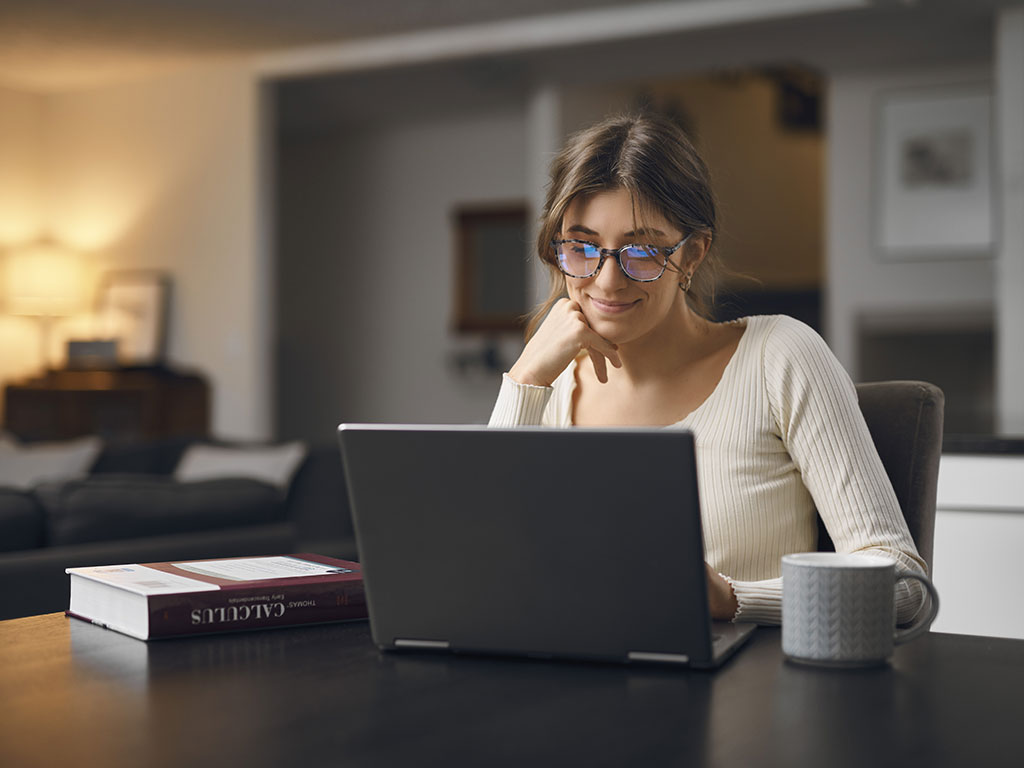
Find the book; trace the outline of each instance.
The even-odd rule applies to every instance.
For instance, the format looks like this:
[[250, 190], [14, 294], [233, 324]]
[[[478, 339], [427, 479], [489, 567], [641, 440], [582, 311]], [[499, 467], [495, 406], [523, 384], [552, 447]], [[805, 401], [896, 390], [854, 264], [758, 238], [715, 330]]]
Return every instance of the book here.
[[68, 568], [71, 591], [68, 615], [144, 640], [169, 637], [364, 619], [368, 618], [360, 564], [314, 554], [304, 554]]

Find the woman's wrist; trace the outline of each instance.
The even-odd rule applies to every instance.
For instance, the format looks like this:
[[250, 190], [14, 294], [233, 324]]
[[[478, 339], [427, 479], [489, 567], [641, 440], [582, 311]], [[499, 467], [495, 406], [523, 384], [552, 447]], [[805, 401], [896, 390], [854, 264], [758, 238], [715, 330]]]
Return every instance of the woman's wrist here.
[[552, 381], [546, 380], [543, 376], [539, 376], [535, 373], [522, 367], [517, 363], [509, 370], [507, 375], [515, 382], [521, 385], [543, 387], [551, 387]]
[[707, 571], [709, 598], [709, 609], [713, 619], [731, 621], [736, 615], [739, 609], [739, 605], [730, 579], [707, 566]]
[[725, 588], [724, 594], [725, 598], [725, 605], [724, 616], [728, 621], [734, 619], [739, 610], [739, 605], [731, 579], [720, 573], [718, 575]]

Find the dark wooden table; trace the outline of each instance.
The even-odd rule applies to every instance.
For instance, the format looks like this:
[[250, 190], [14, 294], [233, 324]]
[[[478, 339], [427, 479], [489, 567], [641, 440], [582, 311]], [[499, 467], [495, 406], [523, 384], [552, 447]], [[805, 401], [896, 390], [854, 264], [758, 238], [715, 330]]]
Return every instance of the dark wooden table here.
[[147, 440], [171, 437], [205, 437], [209, 434], [210, 394], [206, 379], [200, 375], [161, 368], [138, 369], [49, 371], [45, 376], [25, 381], [8, 383], [4, 390], [5, 429], [23, 440], [62, 440], [93, 434], [109, 439], [128, 440]]
[[987, 766], [1024, 764], [1024, 641], [935, 634], [898, 650], [891, 666], [872, 670], [834, 671], [799, 667], [781, 660], [779, 630], [763, 629], [725, 668], [713, 673], [662, 668], [448, 656], [381, 654], [371, 645], [367, 623], [298, 628], [145, 643], [57, 614], [0, 622], [0, 765], [195, 766], [478, 766], [507, 765], [626, 766]]

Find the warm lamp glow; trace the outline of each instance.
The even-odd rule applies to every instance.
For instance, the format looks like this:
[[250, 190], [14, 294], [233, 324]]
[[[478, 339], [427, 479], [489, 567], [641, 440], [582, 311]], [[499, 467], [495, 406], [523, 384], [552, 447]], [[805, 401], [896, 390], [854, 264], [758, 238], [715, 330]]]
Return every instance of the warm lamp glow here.
[[10, 314], [54, 317], [74, 314], [80, 307], [83, 296], [83, 273], [80, 257], [69, 250], [50, 242], [41, 242], [8, 254], [6, 279], [7, 309]]

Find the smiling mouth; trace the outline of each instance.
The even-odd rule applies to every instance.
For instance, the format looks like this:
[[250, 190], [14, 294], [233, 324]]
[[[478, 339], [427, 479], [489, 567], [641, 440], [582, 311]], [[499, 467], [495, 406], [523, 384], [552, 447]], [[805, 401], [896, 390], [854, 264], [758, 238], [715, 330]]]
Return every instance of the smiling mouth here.
[[640, 299], [628, 302], [618, 302], [608, 301], [590, 297], [590, 301], [596, 308], [605, 313], [615, 314], [624, 312], [634, 307]]

